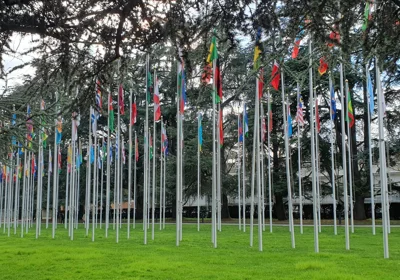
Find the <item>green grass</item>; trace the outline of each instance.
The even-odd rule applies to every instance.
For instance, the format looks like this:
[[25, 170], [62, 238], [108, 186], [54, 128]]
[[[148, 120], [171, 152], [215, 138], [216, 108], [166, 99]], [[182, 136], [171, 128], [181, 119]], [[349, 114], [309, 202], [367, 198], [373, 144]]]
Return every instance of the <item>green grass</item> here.
[[351, 235], [351, 251], [345, 251], [344, 234], [343, 228], [339, 228], [339, 236], [333, 236], [333, 227], [323, 227], [320, 236], [320, 254], [314, 253], [312, 227], [305, 227], [304, 235], [300, 235], [298, 226], [296, 229], [296, 249], [291, 248], [289, 231], [287, 227], [277, 226], [272, 234], [267, 231], [263, 234], [264, 252], [258, 252], [257, 228], [255, 228], [254, 248], [249, 247], [249, 232], [239, 232], [237, 226], [223, 225], [222, 232], [218, 233], [218, 249], [212, 247], [210, 235], [210, 225], [202, 225], [199, 233], [196, 225], [183, 225], [183, 239], [179, 247], [175, 247], [175, 225], [170, 225], [163, 231], [155, 230], [155, 241], [151, 241], [151, 229], [149, 233], [148, 245], [143, 245], [143, 233], [140, 226], [131, 231], [131, 240], [126, 239], [126, 228], [121, 229], [119, 244], [115, 243], [115, 232], [111, 229], [109, 238], [104, 238], [104, 230], [97, 229], [95, 242], [91, 242], [91, 236], [86, 237], [82, 224], [81, 228], [75, 231], [75, 241], [70, 241], [63, 226], [57, 230], [55, 239], [51, 239], [51, 229], [43, 229], [40, 238], [36, 241], [34, 228], [23, 238], [13, 235], [9, 237], [0, 231], [0, 279], [399, 279], [400, 253], [400, 228], [392, 228], [389, 241], [390, 247], [390, 260], [383, 259], [382, 237], [381, 228], [377, 228], [377, 236], [372, 236], [370, 228], [356, 228], [355, 233]]

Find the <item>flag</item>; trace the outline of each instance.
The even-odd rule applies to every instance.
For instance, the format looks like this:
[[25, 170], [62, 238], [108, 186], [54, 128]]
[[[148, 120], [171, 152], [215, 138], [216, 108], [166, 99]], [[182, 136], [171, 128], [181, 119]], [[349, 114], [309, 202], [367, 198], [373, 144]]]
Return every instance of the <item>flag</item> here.
[[204, 67], [203, 72], [201, 78], [201, 82], [206, 85], [210, 83], [212, 74], [212, 66], [209, 64], [208, 64]]
[[139, 149], [138, 144], [138, 140], [136, 137], [135, 150], [135, 159], [137, 163], [139, 159]]
[[91, 165], [92, 163], [93, 165], [95, 157], [94, 153], [94, 149], [93, 146], [90, 146], [90, 160], [89, 160]]
[[301, 38], [297, 38], [296, 37], [295, 42], [292, 53], [292, 59], [296, 59], [298, 55], [299, 51], [300, 44], [301, 42]]
[[348, 112], [347, 119], [346, 119], [349, 123], [349, 127], [352, 128], [354, 126], [355, 122], [355, 120], [353, 110], [351, 96], [349, 91], [347, 94], [348, 110]]
[[67, 172], [69, 173], [71, 172], [72, 156], [72, 150], [71, 145], [68, 146], [67, 159]]
[[159, 92], [159, 83], [157, 75], [155, 78], [154, 91], [153, 99], [154, 103], [154, 121], [158, 121], [161, 117], [160, 97]]
[[102, 109], [102, 97], [101, 90], [100, 81], [98, 78], [96, 81], [96, 104], [99, 110], [101, 111]]
[[95, 109], [91, 108], [91, 120], [92, 130], [93, 134], [97, 132], [97, 121], [99, 118], [99, 116], [96, 110], [95, 112]]
[[124, 92], [122, 84], [120, 84], [119, 89], [119, 96], [118, 94], [119, 102], [119, 108], [120, 112], [119, 110], [120, 115], [124, 115]]
[[243, 119], [244, 131], [244, 135], [247, 136], [248, 136], [248, 130], [249, 132], [248, 123], [248, 118], [246, 109], [246, 105], [244, 105]]
[[279, 69], [279, 65], [275, 60], [273, 67], [271, 75], [271, 84], [274, 89], [277, 90], [279, 89], [280, 77]]
[[198, 117], [199, 118], [198, 123], [199, 121], [198, 130], [198, 140], [199, 150], [202, 151], [203, 137], [202, 120], [202, 116], [200, 113]]
[[315, 111], [316, 117], [315, 115], [316, 121], [317, 134], [318, 133], [319, 133], [321, 128], [320, 123], [319, 111], [318, 104], [318, 98], [316, 98], [315, 105]]
[[265, 140], [265, 136], [267, 131], [266, 124], [265, 116], [263, 116], [262, 119], [262, 142], [266, 141]]
[[45, 149], [47, 146], [47, 140], [48, 136], [47, 131], [45, 128], [42, 128], [42, 144]]
[[109, 154], [110, 158], [110, 162], [112, 163], [113, 158], [112, 145], [110, 142]]
[[362, 29], [364, 32], [367, 28], [369, 20], [371, 20], [372, 16], [371, 13], [370, 0], [367, 0], [365, 5], [364, 14], [364, 19], [362, 27]]
[[131, 126], [135, 124], [137, 121], [137, 111], [136, 100], [135, 98], [133, 105], [132, 103], [131, 116]]
[[183, 114], [186, 103], [186, 93], [185, 74], [184, 63], [182, 59], [180, 65], [179, 63], [178, 72], [178, 94], [180, 94], [180, 113]]
[[149, 142], [150, 150], [150, 159], [154, 158], [153, 157], [153, 143], [152, 136], [150, 133], [150, 142], [149, 140], [150, 144]]
[[147, 74], [147, 87], [146, 98], [148, 103], [150, 103], [151, 97], [151, 93], [153, 90], [153, 81], [152, 76], [150, 70]]
[[108, 104], [109, 108], [109, 112], [108, 123], [109, 129], [111, 133], [114, 132], [114, 113], [112, 101], [111, 93], [109, 93], [109, 100]]
[[[76, 168], [79, 169], [82, 163], [81, 153], [80, 155], [79, 150], [79, 148], [77, 148], [76, 151]], [[91, 163], [94, 162], [94, 150], [93, 152], [93, 158], [91, 158]], [[91, 151], [92, 153], [92, 150]]]
[[299, 125], [304, 126], [303, 109], [303, 102], [301, 94], [299, 92], [298, 97], [298, 103], [297, 108], [296, 121], [298, 124]]
[[56, 143], [57, 145], [61, 143], [62, 139], [62, 121], [61, 117], [58, 117], [58, 118], [56, 122]]
[[260, 56], [262, 52], [262, 46], [260, 42], [261, 38], [261, 28], [259, 27], [257, 31], [256, 38], [254, 54], [253, 65], [253, 69], [257, 71], [260, 66]]
[[221, 147], [223, 146], [224, 142], [224, 138], [223, 121], [223, 109], [221, 108], [219, 112], [219, 123], [218, 121], [219, 127], [219, 131], [220, 143]]
[[222, 89], [222, 80], [220, 63], [220, 59], [218, 57], [216, 61], [215, 74], [215, 86], [217, 94], [216, 96], [215, 94], [215, 102], [218, 103], [222, 101], [223, 94]]
[[369, 106], [370, 114], [372, 115], [374, 111], [374, 96], [372, 83], [371, 78], [369, 71], [367, 71], [367, 89], [369, 101]]
[[41, 110], [45, 110], [45, 102], [42, 98], [40, 108]]
[[242, 116], [239, 116], [238, 121], [238, 134], [239, 142], [243, 142], [243, 128], [242, 119], [241, 121]]
[[328, 65], [325, 60], [325, 57], [321, 57], [320, 60], [320, 64], [318, 70], [318, 71], [321, 76], [325, 74], [328, 68]]
[[260, 68], [258, 79], [258, 94], [259, 96], [260, 101], [263, 95], [264, 78], [263, 68]]
[[15, 126], [16, 124], [16, 114], [14, 113], [13, 112], [11, 122], [12, 126]]
[[[115, 146], [115, 159], [118, 160], [119, 156], [119, 151], [118, 153], [119, 149], [119, 145], [118, 141], [116, 141]], [[120, 137], [117, 136], [116, 138], [118, 139]]]
[[121, 146], [122, 151], [121, 149], [123, 163], [124, 165], [126, 162], [125, 150], [124, 141], [120, 141], [122, 142], [122, 148]]
[[333, 121], [336, 117], [336, 110], [337, 112], [336, 105], [336, 101], [334, 87], [332, 84], [331, 91], [331, 118]]
[[58, 150], [58, 167], [59, 171], [61, 171], [62, 165], [62, 160], [61, 151], [61, 147], [59, 147]]
[[209, 52], [207, 59], [207, 63], [210, 64], [215, 60], [218, 58], [218, 52], [216, 44], [216, 37], [214, 36], [213, 35], [212, 40], [210, 47]]
[[293, 132], [292, 120], [290, 110], [290, 106], [289, 104], [287, 108], [288, 112], [288, 129], [287, 134], [288, 132], [288, 138], [292, 136]]
[[[329, 41], [327, 45], [330, 49], [331, 48], [336, 44], [340, 44], [340, 35], [338, 31], [332, 30], [334, 31], [331, 31], [329, 36], [330, 42]], [[336, 29], [336, 25], [334, 28]]]

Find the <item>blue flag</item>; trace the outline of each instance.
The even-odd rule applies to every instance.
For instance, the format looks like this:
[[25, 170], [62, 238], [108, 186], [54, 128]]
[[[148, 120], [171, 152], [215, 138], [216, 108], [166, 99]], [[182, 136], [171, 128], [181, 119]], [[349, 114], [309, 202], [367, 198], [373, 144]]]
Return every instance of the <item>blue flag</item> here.
[[93, 164], [94, 162], [95, 157], [94, 154], [94, 149], [92, 145], [90, 148], [90, 164]]
[[244, 114], [243, 118], [244, 122], [244, 135], [247, 136], [248, 136], [248, 130], [249, 132], [248, 123], [248, 118], [246, 110], [246, 103], [244, 106], [244, 110], [243, 114]]
[[334, 87], [332, 84], [331, 91], [331, 111], [332, 109], [331, 114], [331, 118], [333, 121], [336, 117], [336, 111], [337, 113], [336, 105], [335, 94]]
[[240, 117], [239, 116], [238, 126], [238, 130], [239, 142], [243, 142], [243, 127], [242, 122]]
[[293, 133], [292, 119], [291, 116], [290, 112], [290, 108], [288, 107], [289, 112], [288, 115], [288, 137], [291, 137]]
[[367, 90], [369, 101], [369, 106], [370, 114], [372, 115], [374, 111], [374, 99], [373, 88], [371, 79], [369, 71], [367, 71]]
[[203, 115], [199, 114], [199, 119], [198, 134], [199, 140], [198, 138], [199, 146], [200, 152], [202, 149], [203, 142], [202, 123], [202, 116]]

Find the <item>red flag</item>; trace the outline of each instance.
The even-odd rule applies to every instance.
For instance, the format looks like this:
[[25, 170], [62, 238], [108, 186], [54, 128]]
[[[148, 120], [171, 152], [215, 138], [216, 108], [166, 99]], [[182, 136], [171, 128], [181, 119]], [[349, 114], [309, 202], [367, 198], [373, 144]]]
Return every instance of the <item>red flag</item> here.
[[209, 84], [211, 80], [212, 72], [212, 66], [211, 64], [207, 64], [204, 68], [201, 79], [201, 82], [204, 84]]
[[320, 64], [318, 70], [318, 71], [321, 76], [325, 74], [328, 68], [328, 65], [325, 60], [325, 57], [321, 57], [320, 60]]
[[279, 89], [280, 77], [279, 69], [279, 65], [275, 60], [273, 67], [271, 75], [271, 84], [275, 90], [277, 90]]
[[123, 115], [124, 115], [124, 101], [123, 92], [123, 88], [122, 83], [119, 87], [119, 102], [120, 114]]
[[292, 53], [292, 59], [298, 58], [297, 57], [299, 52], [300, 42], [301, 44], [301, 39], [297, 39], [296, 38], [295, 43]]
[[220, 61], [218, 57], [216, 65], [216, 71], [215, 69], [216, 75], [216, 88], [219, 98], [219, 102], [223, 101], [222, 100], [223, 95], [222, 88], [222, 80], [220, 68]]
[[62, 166], [62, 160], [61, 151], [61, 147], [59, 147], [58, 150], [58, 169], [60, 170]]
[[219, 131], [220, 143], [221, 147], [222, 147], [224, 143], [224, 139], [223, 122], [223, 110], [221, 109], [219, 113]]
[[264, 81], [263, 74], [264, 76], [263, 69], [264, 68], [260, 68], [258, 82], [258, 89], [259, 99], [261, 99], [263, 95], [263, 89]]
[[133, 105], [132, 103], [131, 114], [131, 125], [134, 125], [136, 123], [137, 119], [137, 111], [136, 100], [135, 98]]
[[317, 132], [319, 133], [321, 128], [320, 123], [319, 111], [318, 106], [318, 97], [315, 102], [315, 115], [316, 113], [315, 119], [316, 117], [316, 122]]
[[327, 43], [327, 46], [331, 48], [336, 44], [340, 44], [340, 36], [339, 32], [335, 31], [331, 31], [331, 34], [330, 32], [329, 38], [331, 41]]
[[161, 118], [161, 110], [160, 103], [159, 86], [158, 79], [159, 78], [155, 77], [155, 83], [153, 99], [154, 103], [154, 120], [157, 121]]

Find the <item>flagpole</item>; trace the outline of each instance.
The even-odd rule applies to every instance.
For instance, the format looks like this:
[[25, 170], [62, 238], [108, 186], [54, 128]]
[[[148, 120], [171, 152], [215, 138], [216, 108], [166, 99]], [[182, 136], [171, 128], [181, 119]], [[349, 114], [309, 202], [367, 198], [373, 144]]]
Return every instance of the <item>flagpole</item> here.
[[136, 147], [138, 143], [137, 144], [137, 139], [136, 130], [135, 132], [135, 152], [134, 169], [134, 201], [133, 218], [133, 229], [137, 228], [136, 227], [136, 217], [137, 199], [137, 184], [136, 171], [136, 167], [137, 149], [139, 148]]
[[148, 164], [148, 155], [149, 157], [148, 150], [149, 143], [148, 126], [148, 105], [149, 86], [148, 82], [149, 68], [149, 56], [147, 53], [146, 60], [146, 91], [145, 106], [146, 112], [145, 119], [144, 138], [145, 136], [144, 155], [144, 180], [143, 203], [143, 219], [144, 239], [144, 243], [146, 246], [147, 242], [147, 207], [148, 179], [148, 173], [147, 171], [149, 167]]
[[152, 174], [153, 178], [152, 179], [153, 182], [152, 187], [152, 239], [153, 241], [155, 236], [154, 230], [155, 232], [155, 201], [156, 195], [155, 197], [156, 189], [156, 105], [154, 99], [154, 95], [156, 90], [157, 84], [157, 74], [155, 68], [154, 71], [154, 79], [153, 104], [154, 102], [153, 111], [153, 140], [154, 138], [152, 145], [153, 143], [153, 165], [152, 170], [153, 168]]
[[[16, 173], [16, 182], [15, 186], [14, 203], [14, 233], [16, 236], [16, 232], [18, 223], [17, 215], [19, 208], [18, 208], [20, 188], [19, 174], [20, 164], [20, 157], [19, 150], [20, 152], [19, 144], [18, 142], [17, 150], [17, 154]], [[47, 226], [48, 228], [48, 213], [46, 218]]]
[[[55, 125], [54, 146], [54, 153], [53, 174], [53, 198], [52, 207], [53, 211], [52, 216], [52, 237], [54, 240], [55, 236], [55, 231], [57, 220], [56, 210], [57, 190], [57, 183], [58, 163], [58, 149], [59, 149], [57, 141], [57, 131], [58, 121], [56, 117], [55, 121]], [[56, 94], [56, 100], [58, 103], [58, 94]]]
[[95, 238], [95, 228], [97, 212], [96, 209], [97, 208], [96, 201], [97, 178], [97, 157], [96, 159], [97, 153], [97, 131], [95, 131], [95, 129], [97, 130], [97, 115], [93, 108], [92, 110], [92, 114], [91, 118], [95, 118], [91, 121], [95, 122], [91, 125], [93, 125], [94, 145], [94, 156], [93, 177], [93, 185], [92, 202], [93, 206], [92, 211], [92, 242], [94, 242]]
[[163, 229], [165, 229], [165, 221], [166, 203], [166, 183], [165, 185], [166, 177], [166, 154], [164, 154], [163, 161], [164, 166], [163, 171], [164, 172], [163, 175]]
[[271, 168], [270, 141], [270, 132], [272, 128], [271, 126], [270, 128], [271, 117], [270, 98], [271, 98], [270, 94], [270, 90], [268, 86], [267, 90], [268, 98], [268, 110], [267, 123], [268, 121], [267, 128], [267, 135], [268, 155], [268, 182], [269, 202], [269, 213], [270, 233], [274, 232], [273, 231], [272, 224], [272, 218], [273, 220], [272, 213], [272, 183], [271, 172]]
[[[255, 122], [257, 122], [257, 126], [256, 143], [256, 163], [257, 161], [256, 169], [257, 181], [256, 179], [257, 184], [258, 210], [258, 238], [259, 252], [263, 251], [263, 245], [262, 234], [263, 230], [262, 225], [262, 204], [261, 197], [262, 199], [261, 184], [261, 176], [260, 178], [261, 173], [260, 166], [261, 162], [260, 161], [260, 131], [261, 133], [259, 118], [260, 120], [260, 108], [261, 104], [260, 95], [262, 92], [260, 93], [258, 84], [261, 83], [260, 78], [257, 78], [256, 101], [256, 112], [257, 118], [255, 118]], [[263, 74], [262, 68], [259, 75]]]
[[[101, 157], [101, 173], [100, 171], [101, 177], [101, 181], [100, 206], [100, 229], [102, 229], [103, 213], [103, 197], [104, 189], [103, 191], [104, 183], [104, 154], [102, 154]], [[102, 139], [102, 150], [104, 153], [104, 136]]]
[[222, 114], [221, 110], [221, 106], [219, 102], [218, 107], [218, 117], [217, 124], [218, 122], [217, 138], [217, 227], [218, 231], [221, 231], [221, 145], [220, 136], [221, 138], [220, 132], [220, 128], [223, 124], [222, 117], [221, 119], [220, 114]]
[[49, 209], [50, 189], [50, 181], [51, 175], [50, 177], [51, 165], [51, 149], [49, 144], [49, 149], [48, 166], [48, 178], [47, 193], [46, 210], [46, 229], [48, 229], [49, 219]]
[[[318, 215], [318, 230], [321, 234], [321, 216], [320, 189], [320, 166], [319, 161], [320, 163], [319, 157], [320, 159], [319, 150], [319, 132], [318, 125], [315, 121], [316, 130], [315, 135], [315, 139], [316, 159], [315, 157], [316, 163], [316, 173], [317, 195]], [[316, 86], [314, 89], [314, 94], [313, 98], [315, 98], [315, 112], [316, 116], [319, 115], [318, 102], [318, 97], [316, 93]]]
[[[334, 235], [337, 235], [337, 222], [336, 209], [337, 205], [336, 198], [336, 194], [335, 173], [334, 152], [334, 139], [333, 135], [334, 121], [333, 117], [332, 99], [335, 97], [331, 94], [330, 101], [330, 113], [331, 119], [330, 117], [331, 123], [330, 141], [331, 143], [331, 182], [332, 186], [333, 206], [334, 227]], [[332, 80], [331, 73], [329, 73], [329, 91], [331, 92], [332, 90], [333, 84]]]
[[313, 204], [313, 214], [314, 236], [314, 251], [319, 254], [319, 240], [317, 210], [317, 197], [315, 171], [315, 146], [314, 129], [315, 131], [314, 122], [315, 118], [314, 117], [314, 111], [313, 107], [314, 103], [313, 92], [313, 79], [312, 56], [312, 42], [310, 38], [309, 43], [309, 90], [310, 102], [309, 100], [310, 108], [310, 118], [311, 140], [311, 156], [312, 182]]
[[[90, 206], [90, 200], [91, 180], [91, 156], [92, 140], [92, 136], [91, 127], [92, 129], [91, 121], [93, 109], [94, 108], [90, 107], [89, 126], [89, 142], [87, 150], [88, 158], [87, 163], [88, 161], [88, 167], [87, 173], [88, 179], [86, 195], [87, 196], [86, 201], [86, 208], [85, 212], [86, 216], [85, 218], [86, 230], [86, 235], [87, 237], [89, 232]], [[72, 162], [71, 164], [71, 170], [72, 168]], [[106, 233], [106, 238], [107, 236], [107, 231]]]
[[[118, 91], [117, 106], [118, 111], [117, 128], [118, 131], [116, 139], [116, 146], [118, 146], [118, 150], [116, 152], [116, 176], [117, 180], [116, 187], [116, 205], [114, 205], [114, 212], [116, 208], [116, 243], [120, 242], [119, 241], [119, 228], [120, 218], [119, 214], [121, 210], [120, 207], [121, 207], [120, 202], [120, 173], [121, 151], [122, 147], [120, 139], [121, 135], [120, 118], [121, 113], [120, 106], [121, 106], [120, 101], [120, 96], [122, 89], [123, 91], [122, 86], [120, 83]], [[119, 64], [118, 67], [119, 69]]]
[[261, 202], [262, 208], [261, 206], [262, 214], [262, 230], [265, 231], [265, 185], [264, 164], [264, 151], [265, 131], [265, 127], [266, 129], [264, 110], [262, 100], [260, 102], [260, 106], [261, 116], [260, 120], [262, 124], [261, 129], [261, 142], [260, 146], [261, 150], [261, 160], [260, 158], [261, 164], [261, 172], [260, 170], [261, 178]]
[[69, 235], [71, 240], [73, 240], [73, 204], [74, 192], [75, 184], [76, 156], [75, 152], [77, 133], [76, 122], [75, 117], [76, 119], [76, 113], [73, 113], [72, 118], [71, 124], [72, 128], [72, 151], [71, 172], [70, 189], [69, 206], [68, 211], [69, 209]]
[[241, 192], [240, 183], [240, 169], [241, 165], [240, 146], [240, 133], [242, 133], [242, 142], [244, 137], [243, 130], [243, 123], [242, 126], [242, 132], [240, 132], [240, 114], [238, 114], [238, 157], [237, 161], [238, 183], [238, 224], [240, 232], [241, 230], [241, 199], [240, 190]]
[[343, 64], [340, 61], [340, 81], [341, 103], [341, 120], [342, 142], [342, 157], [343, 179], [343, 193], [344, 197], [345, 229], [345, 240], [346, 250], [350, 250], [349, 231], [349, 222], [348, 215], [349, 211], [348, 204], [348, 195], [347, 182], [346, 153], [345, 130], [345, 116], [344, 89]]
[[381, 196], [382, 212], [383, 243], [384, 251], [384, 259], [389, 258], [388, 235], [388, 223], [386, 194], [387, 192], [387, 182], [386, 161], [386, 157], [384, 137], [384, 129], [383, 118], [384, 112], [382, 96], [381, 75], [379, 67], [378, 57], [375, 57], [376, 77], [376, 86], [378, 93], [377, 95], [378, 99], [378, 110], [379, 144], [380, 168]]
[[[371, 210], [372, 228], [372, 232], [374, 236], [376, 234], [375, 217], [375, 211], [374, 190], [374, 181], [372, 160], [372, 156], [371, 135], [371, 101], [373, 104], [373, 99], [372, 101], [369, 94], [368, 97], [368, 106], [367, 110], [368, 122], [368, 141], [369, 163], [369, 168], [370, 182], [371, 204]], [[368, 84], [370, 80], [369, 77], [370, 74], [368, 69], [368, 65], [366, 65], [366, 74], [368, 78], [367, 81], [367, 87], [368, 89]], [[371, 84], [371, 88], [372, 90], [372, 86]]]
[[[250, 217], [250, 247], [254, 246], [253, 245], [253, 241], [254, 235], [253, 237], [254, 227], [254, 197], [255, 193], [256, 161], [256, 154], [258, 151], [258, 147], [257, 136], [259, 133], [259, 128], [258, 130], [259, 123], [258, 119], [259, 119], [259, 112], [258, 89], [258, 78], [256, 78], [256, 82], [255, 103], [255, 108], [253, 138], [252, 164], [251, 181], [251, 194]], [[256, 164], [259, 164], [258, 160]]]
[[242, 154], [242, 162], [243, 176], [242, 180], [243, 190], [242, 200], [243, 200], [242, 212], [243, 220], [243, 232], [246, 232], [246, 175], [245, 170], [246, 172], [245, 163], [246, 159], [245, 142], [245, 136], [246, 128], [245, 119], [244, 117], [246, 113], [246, 103], [243, 103], [243, 118], [242, 122], [243, 130], [243, 135]]
[[[300, 127], [300, 123], [298, 120], [298, 128], [297, 132], [298, 144], [298, 174], [299, 194], [299, 204], [300, 224], [300, 233], [303, 234], [303, 205], [302, 184], [301, 155], [301, 140]], [[297, 83], [297, 106], [300, 106], [300, 84], [298, 80]]]
[[129, 99], [130, 105], [129, 104], [130, 112], [129, 135], [129, 150], [128, 155], [129, 153], [128, 162], [128, 201], [127, 230], [127, 237], [129, 240], [130, 236], [130, 222], [131, 214], [130, 216], [131, 208], [131, 194], [132, 176], [131, 172], [132, 166], [132, 121], [133, 123], [132, 116], [132, 93], [131, 91]]
[[[27, 173], [27, 157], [28, 152], [25, 148], [24, 157], [24, 164], [23, 179], [22, 198], [21, 220], [21, 238], [23, 237], [24, 233], [24, 224], [26, 224], [26, 222], [24, 222], [25, 215], [25, 211], [26, 193], [26, 185], [27, 179], [26, 181]], [[2, 197], [3, 185], [3, 180], [2, 178], [2, 182], [0, 194], [0, 228], [1, 228], [2, 214], [1, 212], [3, 211], [2, 207], [2, 203], [3, 195]], [[27, 148], [28, 144], [28, 141], [25, 141], [25, 145]], [[1, 165], [0, 168], [2, 168]]]
[[[42, 163], [41, 165], [42, 159], [42, 152], [41, 154], [42, 148], [42, 138], [41, 136], [43, 127], [41, 126], [40, 125], [39, 138], [39, 144], [38, 161], [39, 169], [38, 167], [37, 188], [37, 195], [36, 216], [36, 239], [38, 239], [39, 235], [39, 229], [41, 226], [40, 214], [41, 210], [41, 187], [42, 167]], [[11, 175], [10, 182], [9, 187], [10, 185], [9, 192], [9, 197], [11, 197], [10, 194], [12, 183], [12, 173]], [[11, 162], [13, 162], [13, 153], [11, 153]], [[8, 234], [10, 226], [8, 223]], [[8, 213], [8, 219], [10, 215]], [[11, 168], [10, 171], [12, 170]]]
[[107, 138], [107, 153], [106, 151], [107, 157], [107, 168], [106, 173], [107, 171], [106, 184], [106, 212], [105, 217], [106, 215], [105, 228], [105, 237], [108, 238], [109, 222], [110, 202], [110, 176], [110, 164], [111, 166], [110, 157], [111, 144], [110, 133], [110, 125], [111, 127], [110, 118], [110, 106], [112, 106], [112, 102], [110, 105], [111, 97], [111, 91], [108, 95], [108, 105], [107, 103], [108, 111], [108, 117]]
[[160, 193], [159, 202], [159, 230], [162, 230], [162, 217], [163, 197], [163, 159], [164, 149], [164, 145], [162, 137], [163, 133], [163, 118], [161, 115], [161, 122], [160, 149], [160, 185], [159, 189]]
[[[71, 144], [68, 145], [67, 156], [68, 154], [67, 162], [66, 183], [65, 196], [64, 215], [64, 228], [67, 229], [67, 221], [68, 219], [67, 214], [67, 210], [69, 198], [69, 187], [70, 173], [72, 169], [72, 163], [69, 163], [68, 162], [68, 157], [70, 161], [72, 160], [70, 156], [69, 152], [71, 148]], [[90, 117], [89, 119], [89, 134], [90, 132]], [[68, 164], [69, 164], [69, 171], [68, 168]], [[71, 130], [71, 134], [72, 136], [72, 132]], [[72, 154], [71, 155], [72, 157]], [[87, 236], [87, 233], [86, 234]]]
[[[347, 139], [348, 149], [349, 177], [349, 182], [350, 202], [350, 212], [351, 232], [354, 233], [354, 223], [353, 210], [354, 212], [353, 205], [353, 196], [352, 175], [352, 160], [351, 149], [352, 151], [351, 142], [351, 132], [349, 122], [351, 121], [348, 119], [346, 127], [347, 131]], [[345, 85], [346, 94], [346, 98], [347, 104], [350, 100], [349, 95], [350, 95], [348, 81], [346, 78]], [[348, 117], [349, 113], [349, 106], [346, 106], [346, 114]]]

